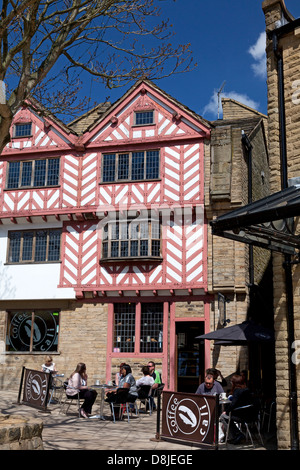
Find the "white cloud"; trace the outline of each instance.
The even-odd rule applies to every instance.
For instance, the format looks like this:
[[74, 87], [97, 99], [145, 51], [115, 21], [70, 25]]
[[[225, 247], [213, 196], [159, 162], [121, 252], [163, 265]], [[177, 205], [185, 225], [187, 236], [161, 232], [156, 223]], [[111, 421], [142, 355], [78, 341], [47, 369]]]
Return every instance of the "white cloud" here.
[[[249, 98], [246, 94], [242, 94], [234, 91], [229, 92], [222, 92], [221, 98], [230, 98], [239, 102], [247, 106], [257, 110], [260, 104]], [[201, 115], [209, 119], [213, 119], [217, 118], [218, 112], [218, 90], [214, 90], [214, 92], [210, 99], [210, 100], [204, 108]], [[222, 114], [222, 106], [220, 102], [220, 106], [219, 113], [220, 111], [220, 118]]]
[[251, 65], [254, 72], [254, 75], [260, 78], [265, 79], [267, 75], [266, 64], [266, 50], [265, 52], [266, 44], [266, 33], [262, 32], [259, 36], [255, 44], [250, 47], [248, 51], [254, 60], [256, 62]]

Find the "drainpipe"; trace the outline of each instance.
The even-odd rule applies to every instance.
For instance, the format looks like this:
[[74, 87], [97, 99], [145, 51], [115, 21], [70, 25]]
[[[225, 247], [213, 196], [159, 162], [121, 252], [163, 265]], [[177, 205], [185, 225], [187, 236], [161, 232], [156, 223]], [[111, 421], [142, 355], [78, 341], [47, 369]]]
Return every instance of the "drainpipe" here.
[[[251, 143], [247, 135], [243, 130], [242, 133], [242, 142], [247, 153], [248, 161], [248, 204], [252, 203], [252, 148], [253, 148]], [[249, 282], [250, 286], [253, 286], [254, 282], [254, 272], [253, 251], [253, 247], [251, 244], [249, 247]]]
[[[291, 264], [291, 255], [285, 255], [285, 260], [283, 264], [285, 271], [286, 294], [287, 300], [287, 321], [288, 343], [289, 367], [290, 417], [291, 441], [291, 450], [299, 450], [298, 418], [297, 397], [296, 365], [292, 360], [293, 345], [295, 336], [294, 331], [294, 312], [293, 289], [293, 284]], [[285, 117], [284, 94], [283, 61], [282, 53], [279, 49], [278, 44], [278, 38], [279, 34], [276, 30], [272, 32], [273, 46], [273, 51], [277, 61], [278, 84], [279, 104], [280, 147], [281, 169], [281, 185], [282, 189], [288, 188], [287, 165], [286, 138], [286, 126]]]

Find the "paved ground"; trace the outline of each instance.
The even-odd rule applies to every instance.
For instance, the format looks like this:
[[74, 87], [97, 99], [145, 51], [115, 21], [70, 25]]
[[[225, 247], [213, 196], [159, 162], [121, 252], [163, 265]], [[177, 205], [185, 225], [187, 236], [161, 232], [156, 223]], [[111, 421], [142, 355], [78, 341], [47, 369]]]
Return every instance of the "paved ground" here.
[[[121, 451], [121, 455], [125, 455], [123, 451], [148, 451], [154, 456], [156, 452], [165, 451], [197, 455], [193, 452], [203, 450], [196, 446], [170, 442], [156, 439], [156, 426], [157, 416], [155, 411], [151, 416], [143, 413], [138, 416], [133, 415], [128, 424], [127, 419], [115, 423], [111, 420], [109, 406], [105, 403], [104, 412], [106, 420], [78, 418], [75, 406], [67, 415], [60, 413], [60, 407], [55, 404], [49, 406], [49, 413], [45, 413], [31, 407], [17, 404], [18, 392], [6, 392], [0, 391], [0, 413], [16, 414], [24, 416], [33, 416], [43, 420], [43, 441], [45, 450], [93, 450], [112, 451], [105, 454], [107, 459], [117, 451]], [[237, 446], [220, 444], [219, 450], [250, 450], [251, 446], [247, 444]], [[257, 445], [256, 450], [275, 450], [274, 441], [265, 435], [265, 446]], [[99, 412], [98, 403], [92, 411]], [[158, 463], [154, 461], [152, 464]]]

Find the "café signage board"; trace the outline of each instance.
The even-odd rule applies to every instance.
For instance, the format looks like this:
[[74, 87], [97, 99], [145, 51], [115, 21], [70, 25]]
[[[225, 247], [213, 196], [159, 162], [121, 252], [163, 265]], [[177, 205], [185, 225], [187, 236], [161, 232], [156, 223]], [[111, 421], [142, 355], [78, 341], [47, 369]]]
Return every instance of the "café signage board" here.
[[217, 447], [218, 443], [218, 396], [202, 395], [191, 394], [179, 392], [164, 391], [162, 395], [163, 396], [162, 411], [162, 427], [161, 438], [174, 439], [182, 441], [186, 441], [196, 443], [202, 445], [208, 445]]
[[19, 397], [18, 401], [20, 404], [20, 399], [23, 387], [23, 398], [22, 403], [42, 410], [46, 410], [47, 406], [50, 386], [51, 377], [51, 373], [49, 373], [23, 368], [19, 392]]

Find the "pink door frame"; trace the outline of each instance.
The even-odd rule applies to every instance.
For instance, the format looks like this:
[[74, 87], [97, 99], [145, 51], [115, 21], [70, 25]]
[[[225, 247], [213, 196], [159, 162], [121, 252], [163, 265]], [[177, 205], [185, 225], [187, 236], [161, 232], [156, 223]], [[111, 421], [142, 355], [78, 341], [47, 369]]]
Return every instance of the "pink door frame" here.
[[[195, 322], [200, 321], [204, 322], [204, 331], [205, 333], [209, 332], [210, 327], [209, 322], [210, 315], [209, 317], [210, 306], [209, 302], [205, 301], [204, 306], [204, 317], [191, 317], [175, 318], [175, 301], [170, 306], [170, 378], [169, 385], [168, 389], [175, 391], [176, 375], [176, 322]], [[204, 368], [206, 369], [210, 367], [210, 346], [209, 341], [205, 341], [204, 364]]]

